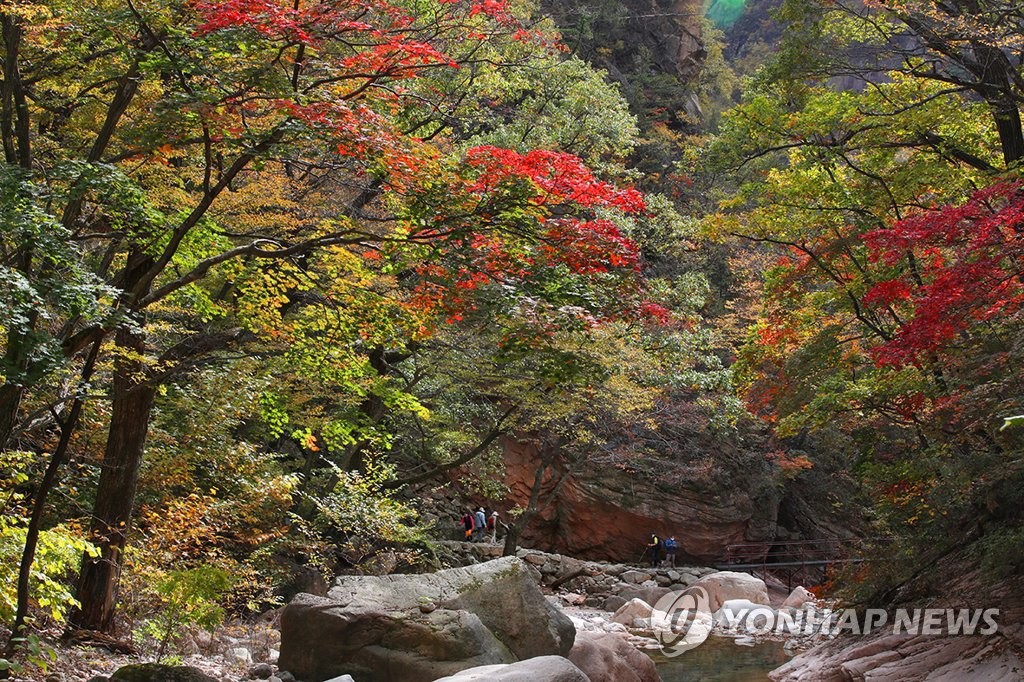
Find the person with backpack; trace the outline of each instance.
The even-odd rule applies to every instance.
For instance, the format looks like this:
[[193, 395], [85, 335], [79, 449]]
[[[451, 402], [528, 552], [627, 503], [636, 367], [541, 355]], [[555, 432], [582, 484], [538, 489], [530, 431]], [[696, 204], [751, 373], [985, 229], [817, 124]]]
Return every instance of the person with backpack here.
[[651, 553], [651, 567], [657, 567], [660, 556], [662, 541], [655, 533], [651, 533], [650, 540], [646, 547]]
[[666, 556], [664, 564], [669, 567], [675, 568], [676, 555], [678, 550], [678, 543], [673, 534], [665, 541], [664, 545], [666, 553]]
[[487, 530], [490, 535], [490, 541], [492, 544], [496, 543], [496, 538], [498, 519], [498, 512], [493, 510], [487, 521]]
[[474, 518], [475, 535], [474, 540], [480, 542], [484, 540], [484, 536], [486, 529], [486, 519], [484, 509], [483, 507], [479, 507], [475, 513]]
[[467, 509], [461, 519], [461, 524], [464, 530], [464, 538], [466, 542], [472, 541], [474, 526], [474, 518], [472, 512]]

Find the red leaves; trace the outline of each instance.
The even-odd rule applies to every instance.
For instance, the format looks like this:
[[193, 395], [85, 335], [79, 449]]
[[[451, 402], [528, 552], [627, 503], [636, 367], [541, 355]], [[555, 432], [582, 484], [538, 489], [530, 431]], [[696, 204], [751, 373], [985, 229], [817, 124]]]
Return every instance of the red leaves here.
[[470, 166], [481, 170], [480, 178], [469, 190], [482, 194], [494, 191], [507, 181], [518, 179], [529, 179], [542, 191], [535, 200], [539, 203], [555, 204], [573, 202], [585, 207], [599, 206], [616, 208], [628, 213], [638, 213], [644, 209], [643, 194], [632, 188], [618, 189], [608, 183], [597, 180], [580, 159], [574, 155], [546, 150], [535, 150], [524, 154], [508, 149], [491, 146], [477, 146], [467, 152], [467, 162]]
[[970, 333], [978, 324], [1015, 313], [1024, 307], [1024, 282], [1022, 278], [1024, 255], [1024, 183], [1018, 180], [996, 184], [976, 193], [962, 206], [946, 206], [899, 221], [890, 228], [865, 234], [865, 239], [871, 249], [873, 261], [892, 266], [905, 262], [909, 264], [901, 277], [876, 284], [865, 297], [865, 303], [887, 305], [903, 302], [909, 309], [910, 319], [899, 328], [895, 337], [875, 350], [876, 360], [881, 364], [900, 365], [917, 362], [923, 354], [935, 352], [964, 333]]
[[904, 281], [899, 279], [880, 282], [872, 287], [864, 298], [864, 302], [869, 305], [874, 305], [887, 306], [899, 301], [904, 301], [909, 299], [911, 295], [910, 286]]
[[609, 220], [580, 221], [572, 219], [564, 219], [551, 222], [544, 234], [544, 242], [540, 250], [550, 263], [563, 263], [577, 274], [590, 274], [607, 272], [611, 268], [636, 268], [639, 264], [639, 252], [634, 242], [623, 236], [617, 227]]
[[201, 2], [197, 6], [206, 21], [196, 29], [197, 34], [203, 35], [225, 29], [246, 27], [272, 40], [283, 40], [291, 42], [313, 42], [313, 36], [306, 28], [303, 14], [274, 0], [224, 0], [217, 2]]
[[414, 236], [431, 262], [415, 269], [420, 278], [409, 302], [420, 310], [431, 311], [453, 322], [483, 315], [504, 316], [538, 332], [553, 333], [553, 319], [576, 328], [589, 328], [602, 319], [635, 319], [665, 324], [672, 319], [668, 310], [644, 300], [639, 249], [609, 217], [594, 217], [593, 209], [631, 214], [643, 209], [642, 194], [598, 180], [577, 156], [543, 149], [526, 153], [490, 146], [469, 149], [463, 166], [420, 196], [424, 204], [417, 204]]

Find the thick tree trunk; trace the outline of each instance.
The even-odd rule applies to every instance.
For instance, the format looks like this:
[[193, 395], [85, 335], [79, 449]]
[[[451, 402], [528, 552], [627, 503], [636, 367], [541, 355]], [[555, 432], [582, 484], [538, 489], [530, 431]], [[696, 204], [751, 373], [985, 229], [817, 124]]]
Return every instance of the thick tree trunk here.
[[520, 533], [519, 524], [509, 524], [506, 528], [506, 533], [503, 548], [502, 556], [514, 556], [517, 552]]
[[139, 360], [145, 349], [144, 339], [136, 332], [122, 327], [116, 335], [117, 357], [113, 379], [111, 421], [93, 515], [92, 540], [102, 550], [99, 557], [84, 557], [77, 594], [80, 606], [69, 619], [72, 627], [103, 632], [112, 630], [123, 551], [132, 516], [133, 505], [155, 391], [153, 386], [145, 382], [146, 368]]
[[1014, 100], [1008, 96], [989, 103], [999, 136], [1005, 164], [1009, 168], [1020, 162], [1024, 157], [1024, 130], [1022, 126], [1021, 116]]

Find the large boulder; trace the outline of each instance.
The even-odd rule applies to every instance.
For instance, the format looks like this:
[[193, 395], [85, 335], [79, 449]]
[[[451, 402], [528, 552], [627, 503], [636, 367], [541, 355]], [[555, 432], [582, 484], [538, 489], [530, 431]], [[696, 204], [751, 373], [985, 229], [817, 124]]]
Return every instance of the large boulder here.
[[325, 599], [300, 593], [282, 612], [279, 667], [308, 682], [319, 682], [345, 673], [374, 682], [425, 682], [475, 666], [509, 663], [537, 656], [568, 654], [576, 633], [571, 621], [546, 601], [524, 563], [513, 556], [480, 564], [422, 575], [346, 576], [338, 578]]
[[589, 677], [568, 659], [558, 656], [542, 656], [507, 665], [491, 665], [468, 669], [454, 675], [437, 680], [436, 682], [592, 682]]
[[586, 631], [577, 633], [577, 638], [568, 658], [593, 682], [661, 682], [661, 678], [652, 659], [630, 644], [625, 635], [605, 632]]
[[727, 601], [735, 599], [745, 599], [756, 604], [770, 605], [770, 601], [764, 581], [746, 573], [726, 571], [719, 571], [700, 578], [691, 588], [699, 587], [704, 589], [708, 596], [708, 607], [711, 612], [715, 612]]

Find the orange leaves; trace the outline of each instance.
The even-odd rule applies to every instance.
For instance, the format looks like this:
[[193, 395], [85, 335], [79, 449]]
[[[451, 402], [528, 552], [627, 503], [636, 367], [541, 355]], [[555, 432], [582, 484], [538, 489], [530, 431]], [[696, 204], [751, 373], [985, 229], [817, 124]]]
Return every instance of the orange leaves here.
[[786, 478], [793, 478], [801, 472], [813, 468], [813, 464], [807, 456], [802, 454], [795, 454], [788, 453], [782, 450], [776, 450], [764, 454], [767, 460], [777, 466], [781, 474]]

